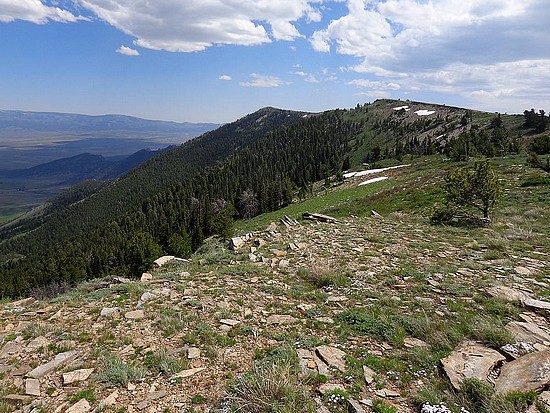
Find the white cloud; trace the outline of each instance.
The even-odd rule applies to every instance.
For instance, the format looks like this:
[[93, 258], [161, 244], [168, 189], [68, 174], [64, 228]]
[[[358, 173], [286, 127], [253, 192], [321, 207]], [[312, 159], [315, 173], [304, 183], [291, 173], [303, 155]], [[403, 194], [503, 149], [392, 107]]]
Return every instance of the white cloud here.
[[232, 79], [232, 77], [228, 75], [222, 75], [217, 79], [224, 81], [231, 81]]
[[36, 0], [0, 0], [0, 22], [7, 23], [17, 20], [23, 20], [39, 24], [44, 24], [49, 21], [64, 22], [73, 22], [86, 19], [81, 16], [76, 16], [69, 11], [62, 9], [58, 7], [45, 5], [42, 1]]
[[141, 54], [136, 50], [131, 48], [123, 45], [122, 45], [115, 51], [118, 53], [129, 56], [138, 56]]
[[500, 109], [519, 110], [529, 100], [548, 107], [550, 103], [550, 48], [548, 42], [550, 11], [546, 0], [441, 0], [435, 1], [413, 0], [347, 0], [348, 13], [330, 22], [326, 28], [314, 32], [309, 41], [314, 49], [321, 52], [333, 52], [358, 58], [359, 62], [344, 69], [348, 74], [355, 72], [367, 75], [371, 79], [357, 79], [349, 83], [358, 87], [389, 92], [399, 90], [400, 94], [430, 92], [462, 97], [465, 103], [490, 110]]
[[247, 87], [260, 87], [264, 88], [279, 87], [287, 83], [277, 77], [264, 75], [255, 73], [249, 74], [252, 80], [248, 82], [239, 82], [240, 86]]
[[106, 22], [128, 34], [136, 37], [136, 45], [145, 48], [175, 52], [191, 52], [204, 50], [214, 45], [222, 45], [227, 44], [248, 46], [268, 43], [273, 40], [293, 40], [303, 36], [297, 29], [296, 22], [302, 19], [317, 21], [320, 17], [319, 12], [311, 5], [321, 0], [281, 0], [268, 2], [264, 0], [250, 0], [246, 2], [239, 0], [171, 0], [140, 2], [137, 7], [135, 0], [76, 0], [84, 7]]

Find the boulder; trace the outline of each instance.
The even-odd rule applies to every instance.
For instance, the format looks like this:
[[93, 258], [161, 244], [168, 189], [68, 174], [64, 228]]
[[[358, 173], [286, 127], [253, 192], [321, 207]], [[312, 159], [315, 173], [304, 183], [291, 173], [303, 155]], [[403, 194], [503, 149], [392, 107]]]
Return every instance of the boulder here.
[[328, 365], [337, 368], [340, 372], [345, 372], [346, 370], [345, 352], [335, 347], [324, 345], [316, 348], [315, 351], [324, 362]]
[[495, 391], [498, 393], [507, 393], [513, 391], [541, 391], [550, 385], [550, 350], [547, 350], [528, 354], [504, 365], [498, 378], [495, 383]]
[[505, 357], [498, 352], [475, 342], [464, 342], [447, 357], [441, 360], [445, 372], [449, 378], [454, 388], [460, 389], [463, 380], [467, 378], [475, 378], [484, 382], [488, 382], [488, 377], [499, 364], [505, 361]]

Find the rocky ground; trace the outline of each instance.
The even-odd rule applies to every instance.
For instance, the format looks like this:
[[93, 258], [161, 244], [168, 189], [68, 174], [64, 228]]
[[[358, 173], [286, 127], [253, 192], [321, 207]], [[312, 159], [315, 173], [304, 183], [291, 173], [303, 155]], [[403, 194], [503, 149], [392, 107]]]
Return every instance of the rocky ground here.
[[[356, 412], [431, 412], [460, 411], [460, 405], [434, 407], [447, 395], [460, 391], [464, 379], [475, 377], [501, 392], [535, 390], [544, 404], [550, 379], [550, 327], [547, 322], [550, 267], [548, 252], [538, 246], [543, 234], [519, 232], [517, 226], [503, 225], [496, 228], [466, 229], [430, 226], [423, 217], [396, 214], [327, 222], [284, 220], [265, 229], [232, 240], [233, 251], [220, 241], [211, 240], [189, 262], [171, 261], [133, 281], [115, 276], [86, 283], [70, 292], [49, 300], [28, 299], [0, 304], [0, 412], [208, 412], [222, 410], [232, 382], [272, 350], [281, 347], [296, 353], [302, 383], [319, 412], [341, 412], [349, 408]], [[528, 240], [520, 245], [509, 241], [516, 237]]]

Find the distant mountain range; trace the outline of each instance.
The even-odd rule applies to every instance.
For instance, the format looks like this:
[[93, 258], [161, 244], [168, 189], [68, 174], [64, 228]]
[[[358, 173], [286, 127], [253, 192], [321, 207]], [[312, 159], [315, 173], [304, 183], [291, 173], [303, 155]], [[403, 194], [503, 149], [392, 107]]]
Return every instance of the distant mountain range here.
[[143, 119], [124, 115], [107, 115], [95, 116], [65, 113], [0, 110], [0, 169], [25, 169], [61, 158], [66, 158], [86, 153], [106, 156], [126, 156], [146, 148], [157, 149], [172, 145], [179, 145], [192, 138], [214, 129], [220, 125], [209, 123], [184, 123]]
[[125, 131], [178, 133], [189, 137], [199, 135], [218, 126], [217, 124], [205, 123], [197, 123], [150, 120], [124, 115], [102, 115], [96, 116], [77, 114], [50, 112], [39, 112], [0, 110], [0, 133], [30, 131], [46, 132], [71, 131], [84, 132], [99, 131]]

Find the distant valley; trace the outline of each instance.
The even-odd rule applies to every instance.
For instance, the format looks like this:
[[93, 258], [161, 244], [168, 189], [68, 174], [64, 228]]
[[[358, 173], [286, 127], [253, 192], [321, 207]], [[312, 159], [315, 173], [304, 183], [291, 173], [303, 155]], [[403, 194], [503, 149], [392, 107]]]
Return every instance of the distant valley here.
[[113, 157], [106, 158], [100, 155], [86, 153], [41, 164], [30, 168], [11, 170], [0, 170], [0, 217], [12, 217], [39, 205], [56, 196], [62, 191], [82, 182], [89, 180], [107, 181], [121, 176], [162, 151], [162, 149], [158, 150], [143, 149], [129, 156]]
[[214, 129], [220, 125], [208, 123], [183, 123], [149, 120], [124, 115], [107, 115], [95, 116], [48, 112], [33, 112], [0, 110], [0, 170], [29, 168], [44, 163], [85, 153], [90, 153], [105, 156], [128, 156], [142, 149], [158, 149], [173, 145], [179, 145], [192, 138]]
[[122, 175], [167, 147], [181, 144], [220, 125], [209, 123], [182, 123], [141, 119], [135, 117], [119, 115], [94, 116], [51, 112], [32, 112], [0, 110], [0, 217], [10, 218], [39, 205], [58, 194], [64, 189], [89, 179], [108, 180]]

